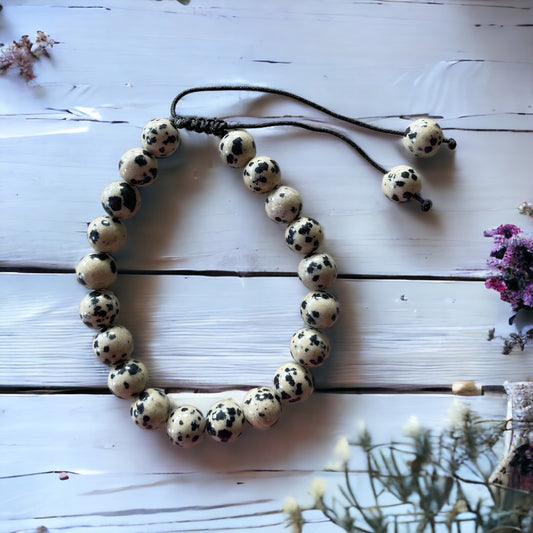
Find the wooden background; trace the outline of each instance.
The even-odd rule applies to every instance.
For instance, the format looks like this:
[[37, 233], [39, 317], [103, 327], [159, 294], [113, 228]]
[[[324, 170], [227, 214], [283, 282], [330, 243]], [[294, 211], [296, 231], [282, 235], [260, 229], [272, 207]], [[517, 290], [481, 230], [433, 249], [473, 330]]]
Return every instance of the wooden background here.
[[[391, 438], [414, 414], [426, 425], [442, 427], [452, 402], [451, 383], [466, 379], [478, 381], [491, 392], [467, 402], [485, 417], [505, 417], [504, 381], [533, 378], [530, 354], [501, 355], [501, 342], [486, 342], [489, 327], [507, 335], [510, 307], [483, 286], [490, 244], [482, 230], [511, 222], [531, 231], [531, 221], [517, 212], [517, 205], [531, 198], [533, 74], [533, 18], [530, 0], [417, 2], [190, 0], [106, 0], [97, 5], [77, 0], [7, 0], [0, 14], [0, 41], [6, 43], [42, 29], [60, 43], [36, 65], [37, 79], [27, 85], [14, 70], [0, 77], [0, 295], [0, 531], [24, 531], [282, 531], [281, 503], [289, 495], [304, 501], [311, 479], [320, 474], [334, 487], [339, 474], [323, 472], [339, 436], [354, 437], [362, 420], [378, 440]], [[91, 354], [92, 333], [79, 321], [76, 310], [85, 290], [75, 282], [73, 266], [90, 250], [84, 235], [88, 221], [103, 213], [98, 200], [105, 184], [118, 179], [117, 161], [125, 150], [139, 145], [140, 130], [148, 119], [167, 115], [176, 93], [191, 86], [222, 83], [272, 86], [292, 91], [341, 112], [382, 126], [403, 129], [414, 116], [436, 117], [448, 136], [458, 140], [455, 154], [443, 148], [436, 158], [412, 162], [398, 140], [332, 124], [354, 138], [385, 168], [409, 162], [425, 176], [423, 195], [432, 198], [435, 208], [425, 215], [414, 205], [397, 206], [381, 195], [379, 174], [337, 139], [279, 127], [254, 133], [259, 151], [279, 161], [283, 182], [301, 190], [306, 214], [319, 220], [326, 231], [325, 247], [337, 260], [341, 275], [333, 290], [343, 302], [342, 318], [329, 335], [335, 350], [328, 364], [314, 372], [318, 391], [306, 403], [286, 408], [279, 424], [266, 434], [248, 429], [236, 443], [224, 446], [208, 440], [188, 451], [172, 447], [163, 432], [142, 432], [129, 421], [128, 403], [111, 396], [105, 388], [107, 371]], [[185, 132], [179, 154], [161, 162], [157, 183], [142, 190], [142, 210], [128, 222], [128, 243], [116, 256], [121, 274], [114, 287], [122, 305], [121, 322], [134, 332], [137, 354], [150, 368], [151, 384], [173, 390], [175, 399], [206, 408], [219, 397], [241, 398], [248, 387], [271, 382], [274, 369], [289, 359], [288, 339], [301, 325], [297, 306], [306, 291], [294, 276], [299, 259], [283, 243], [283, 229], [265, 218], [261, 198], [244, 190], [239, 171], [222, 166], [212, 138]], [[227, 117], [304, 117], [315, 125], [325, 125], [325, 117], [294, 102], [251, 94], [191, 95], [181, 106], [182, 113]], [[308, 532], [338, 531], [315, 513], [308, 513]]]

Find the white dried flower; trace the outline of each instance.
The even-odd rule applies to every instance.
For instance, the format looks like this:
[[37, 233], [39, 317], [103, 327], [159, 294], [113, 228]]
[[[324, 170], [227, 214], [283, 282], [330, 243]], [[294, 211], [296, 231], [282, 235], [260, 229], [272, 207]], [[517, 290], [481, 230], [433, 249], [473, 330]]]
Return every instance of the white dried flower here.
[[304, 521], [302, 515], [302, 510], [297, 500], [293, 497], [287, 497], [284, 501], [282, 507], [282, 512], [289, 515], [287, 521], [287, 522], [291, 527], [291, 533], [301, 533], [303, 527]]
[[449, 423], [452, 429], [459, 430], [464, 424], [465, 418], [470, 410], [468, 405], [456, 398], [454, 398], [448, 414], [449, 418]]
[[402, 434], [407, 437], [415, 438], [419, 436], [421, 432], [421, 427], [419, 419], [416, 415], [411, 415], [407, 423], [403, 426], [402, 430]]
[[292, 515], [296, 513], [300, 513], [301, 509], [296, 498], [292, 497], [287, 497], [284, 501], [282, 507], [282, 512], [286, 513], [287, 514]]
[[326, 491], [327, 485], [326, 481], [322, 478], [318, 477], [312, 480], [309, 490], [309, 492], [313, 498], [315, 503], [315, 508], [320, 509], [323, 507], [322, 500]]
[[333, 451], [336, 459], [330, 462], [326, 465], [325, 469], [329, 471], [345, 471], [350, 455], [349, 443], [346, 437], [340, 437], [337, 441]]

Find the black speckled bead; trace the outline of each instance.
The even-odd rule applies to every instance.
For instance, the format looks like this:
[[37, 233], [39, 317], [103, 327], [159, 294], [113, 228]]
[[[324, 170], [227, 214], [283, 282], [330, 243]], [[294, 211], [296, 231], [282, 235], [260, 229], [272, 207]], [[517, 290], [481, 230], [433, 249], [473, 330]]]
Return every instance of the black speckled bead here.
[[298, 253], [305, 255], [309, 254], [317, 250], [323, 239], [323, 231], [321, 226], [315, 219], [303, 216], [296, 219], [287, 226], [285, 233], [285, 240], [290, 249]]
[[206, 421], [200, 410], [190, 405], [182, 405], [172, 410], [167, 421], [166, 431], [169, 438], [174, 444], [180, 447], [185, 448], [191, 447], [200, 442], [203, 438], [205, 433]]
[[111, 327], [118, 316], [120, 307], [118, 299], [112, 291], [104, 290], [94, 290], [85, 295], [80, 303], [79, 310], [80, 317], [84, 324], [91, 328], [100, 329]]
[[146, 387], [148, 380], [148, 375], [146, 367], [141, 361], [134, 359], [127, 359], [112, 366], [108, 375], [108, 387], [113, 394], [124, 399], [130, 399], [141, 393]]
[[114, 283], [117, 277], [117, 267], [113, 258], [109, 255], [105, 253], [94, 252], [83, 257], [76, 266], [76, 275], [78, 282], [89, 289], [103, 289]]
[[246, 395], [243, 401], [243, 410], [246, 420], [254, 427], [261, 430], [267, 429], [274, 425], [278, 420], [281, 414], [282, 406], [280, 397], [276, 391], [269, 387], [258, 387], [250, 390]]
[[135, 424], [144, 429], [156, 429], [165, 424], [168, 418], [170, 405], [168, 397], [162, 389], [154, 388], [147, 388], [139, 394], [139, 395], [132, 403], [130, 407], [130, 415]]
[[231, 399], [226, 399], [216, 403], [211, 407], [206, 416], [206, 431], [215, 440], [226, 443], [232, 442], [238, 438], [242, 433], [244, 428], [245, 418], [241, 407]]
[[108, 185], [103, 191], [101, 199], [102, 205], [105, 211], [114, 218], [124, 219], [132, 217], [139, 209], [141, 204], [141, 199], [139, 191], [134, 187], [124, 181], [116, 181]]
[[337, 320], [339, 316], [339, 312], [340, 308], [339, 303], [335, 296], [325, 291], [310, 291], [304, 298], [301, 303], [300, 308], [301, 317], [306, 325], [313, 328], [322, 329], [326, 329], [332, 326]]
[[274, 378], [274, 386], [276, 391], [284, 402], [293, 403], [306, 400], [312, 394], [314, 387], [312, 376], [309, 370], [303, 366], [295, 362], [291, 362], [283, 365], [277, 369]]
[[142, 148], [133, 148], [124, 153], [120, 159], [118, 164], [120, 176], [132, 186], [145, 186], [151, 184], [156, 179], [158, 171], [158, 164], [154, 155], [150, 152]]
[[222, 161], [232, 168], [244, 168], [256, 154], [256, 147], [254, 139], [248, 132], [241, 130], [232, 130], [222, 137], [219, 143], [219, 154]]

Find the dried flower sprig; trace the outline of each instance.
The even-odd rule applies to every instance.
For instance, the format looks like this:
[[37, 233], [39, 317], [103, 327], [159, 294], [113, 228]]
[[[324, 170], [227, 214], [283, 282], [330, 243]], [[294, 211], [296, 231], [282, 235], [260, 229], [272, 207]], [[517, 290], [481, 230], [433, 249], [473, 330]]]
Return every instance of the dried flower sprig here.
[[[363, 429], [357, 440], [349, 445], [361, 450], [366, 461], [365, 475], [369, 489], [361, 497], [357, 488], [362, 485], [361, 474], [350, 471], [345, 438], [335, 448], [343, 466], [343, 481], [336, 492], [328, 495], [324, 482], [314, 480], [310, 489], [314, 502], [311, 506], [302, 506], [292, 497], [285, 509], [293, 532], [302, 532], [306, 523], [305, 514], [319, 512], [333, 523], [350, 533], [384, 533], [461, 532], [485, 533], [500, 527], [502, 531], [533, 532], [533, 493], [495, 486], [488, 480], [498, 461], [492, 448], [503, 434], [505, 423], [485, 423], [462, 403], [455, 403], [450, 427], [438, 434], [421, 426], [417, 419], [411, 418], [403, 433], [405, 440], [375, 445], [368, 430]], [[371, 501], [363, 503], [364, 496]]]
[[28, 35], [23, 35], [19, 41], [13, 41], [12, 44], [2, 49], [0, 55], [0, 72], [4, 72], [13, 67], [18, 67], [20, 74], [26, 82], [35, 78], [33, 67], [34, 61], [41, 56], [49, 57], [48, 49], [53, 47], [57, 42], [50, 38], [50, 36], [41, 31], [37, 31], [36, 37], [33, 42], [29, 39]]
[[[496, 229], [484, 232], [485, 236], [494, 237], [494, 246], [490, 253], [490, 257], [487, 263], [494, 271], [493, 275], [489, 276], [485, 283], [486, 287], [495, 290], [500, 293], [500, 298], [511, 304], [512, 309], [515, 313], [522, 309], [533, 309], [533, 237], [522, 232], [520, 228], [511, 224], [499, 225]], [[514, 316], [509, 321], [512, 323]]]
[[530, 217], [533, 217], [533, 205], [528, 202], [524, 202], [519, 205], [518, 210], [520, 214], [522, 214], [526, 215]]

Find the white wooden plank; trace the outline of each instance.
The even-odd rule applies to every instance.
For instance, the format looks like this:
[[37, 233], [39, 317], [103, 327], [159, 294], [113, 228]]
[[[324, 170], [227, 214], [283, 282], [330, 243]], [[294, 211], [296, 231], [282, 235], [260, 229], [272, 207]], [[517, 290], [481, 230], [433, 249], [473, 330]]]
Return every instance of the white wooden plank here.
[[[309, 135], [267, 136], [259, 144], [281, 164], [285, 182], [301, 190], [305, 203], [304, 212], [322, 222], [326, 237], [325, 247], [336, 256], [342, 272], [363, 274], [446, 275], [477, 276], [485, 274], [490, 241], [483, 237], [483, 230], [504, 223], [515, 223], [527, 227], [527, 221], [515, 208], [529, 197], [523, 176], [527, 175], [529, 134], [459, 132], [461, 145], [455, 159], [443, 157], [440, 162], [420, 162], [418, 166], [428, 177], [424, 193], [436, 203], [433, 212], [421, 214], [415, 205], [399, 206], [386, 199], [380, 191], [379, 175], [338, 142]], [[116, 254], [120, 268], [258, 271], [295, 271], [298, 258], [283, 244], [283, 229], [266, 218], [262, 205], [263, 198], [249, 193], [242, 185], [239, 171], [223, 168], [209, 140], [187, 137], [185, 149], [176, 161], [162, 163], [175, 168], [163, 173], [153, 187], [142, 190], [143, 206], [135, 218], [125, 221], [130, 235], [125, 248]], [[131, 126], [99, 124], [85, 125], [90, 131], [78, 134], [79, 123], [60, 123], [61, 130], [72, 128], [73, 134], [47, 133], [39, 141], [39, 151], [32, 158], [9, 162], [14, 179], [1, 182], [4, 222], [0, 231], [0, 260], [4, 266], [23, 266], [72, 268], [89, 249], [85, 234], [88, 221], [103, 213], [99, 199], [105, 184], [117, 179], [116, 160], [126, 149], [138, 143]], [[15, 148], [28, 150], [36, 142], [32, 136], [4, 140], [8, 153], [16, 153]], [[302, 165], [311, 150], [327, 149], [328, 157]], [[127, 139], [112, 153], [103, 147], [113, 137]], [[63, 162], [66, 142], [77, 157]], [[389, 155], [390, 165], [405, 160], [402, 155]], [[474, 156], [490, 149], [491, 157]], [[370, 139], [378, 151], [383, 143]], [[101, 152], [96, 160], [93, 151]], [[85, 145], [95, 146], [87, 152]], [[511, 161], [508, 154], [516, 152]]]
[[[495, 326], [501, 335], [511, 330], [506, 324], [511, 309], [480, 282], [407, 281], [403, 280], [339, 280], [333, 290], [339, 295], [342, 306], [341, 320], [329, 333], [334, 348], [330, 362], [314, 372], [318, 387], [344, 387], [446, 385], [465, 379], [479, 380], [484, 384], [499, 385], [506, 379], [520, 380], [532, 377], [532, 366], [526, 355], [502, 356], [500, 341], [487, 342], [488, 328]], [[122, 276], [115, 285], [122, 307], [120, 322], [131, 329], [136, 340], [136, 355], [148, 364], [154, 385], [181, 388], [247, 387], [270, 382], [276, 368], [290, 359], [288, 344], [293, 333], [303, 325], [299, 316], [299, 304], [306, 291], [296, 278], [257, 278], [157, 276]], [[93, 332], [78, 321], [77, 306], [85, 292], [72, 275], [2, 274], [0, 278], [3, 300], [0, 316], [0, 373], [2, 385], [16, 386], [106, 387], [107, 368], [95, 359], [91, 347]]]
[[[53, 531], [64, 528], [77, 532], [90, 525], [104, 531], [140, 531], [198, 531], [204, 528], [220, 531], [257, 528], [280, 532], [283, 517], [279, 511], [286, 496], [294, 496], [304, 503], [311, 479], [319, 475], [326, 478], [331, 489], [340, 481], [339, 475], [322, 471], [333, 460], [332, 449], [339, 436], [355, 438], [363, 421], [379, 443], [399, 436], [410, 415], [416, 415], [423, 425], [437, 429], [446, 425], [449, 411], [455, 399], [445, 395], [363, 395], [317, 394], [305, 403], [289, 407], [276, 427], [267, 432], [255, 432], [249, 428], [240, 439], [225, 447], [207, 439], [193, 449], [183, 450], [171, 446], [161, 432], [142, 431], [129, 421], [124, 403], [114, 397], [95, 395], [2, 395], [3, 423], [0, 427], [0, 462], [2, 474], [0, 482], [5, 504], [0, 510], [0, 529], [8, 531], [28, 529], [43, 525]], [[468, 405], [486, 419], [503, 419], [506, 411], [503, 394], [463, 399]], [[174, 401], [208, 406], [212, 395], [183, 394], [173, 396]], [[349, 465], [354, 471], [364, 467], [363, 458], [354, 451]], [[324, 523], [305, 529], [309, 531], [331, 531]], [[69, 479], [59, 479], [65, 471]]]

